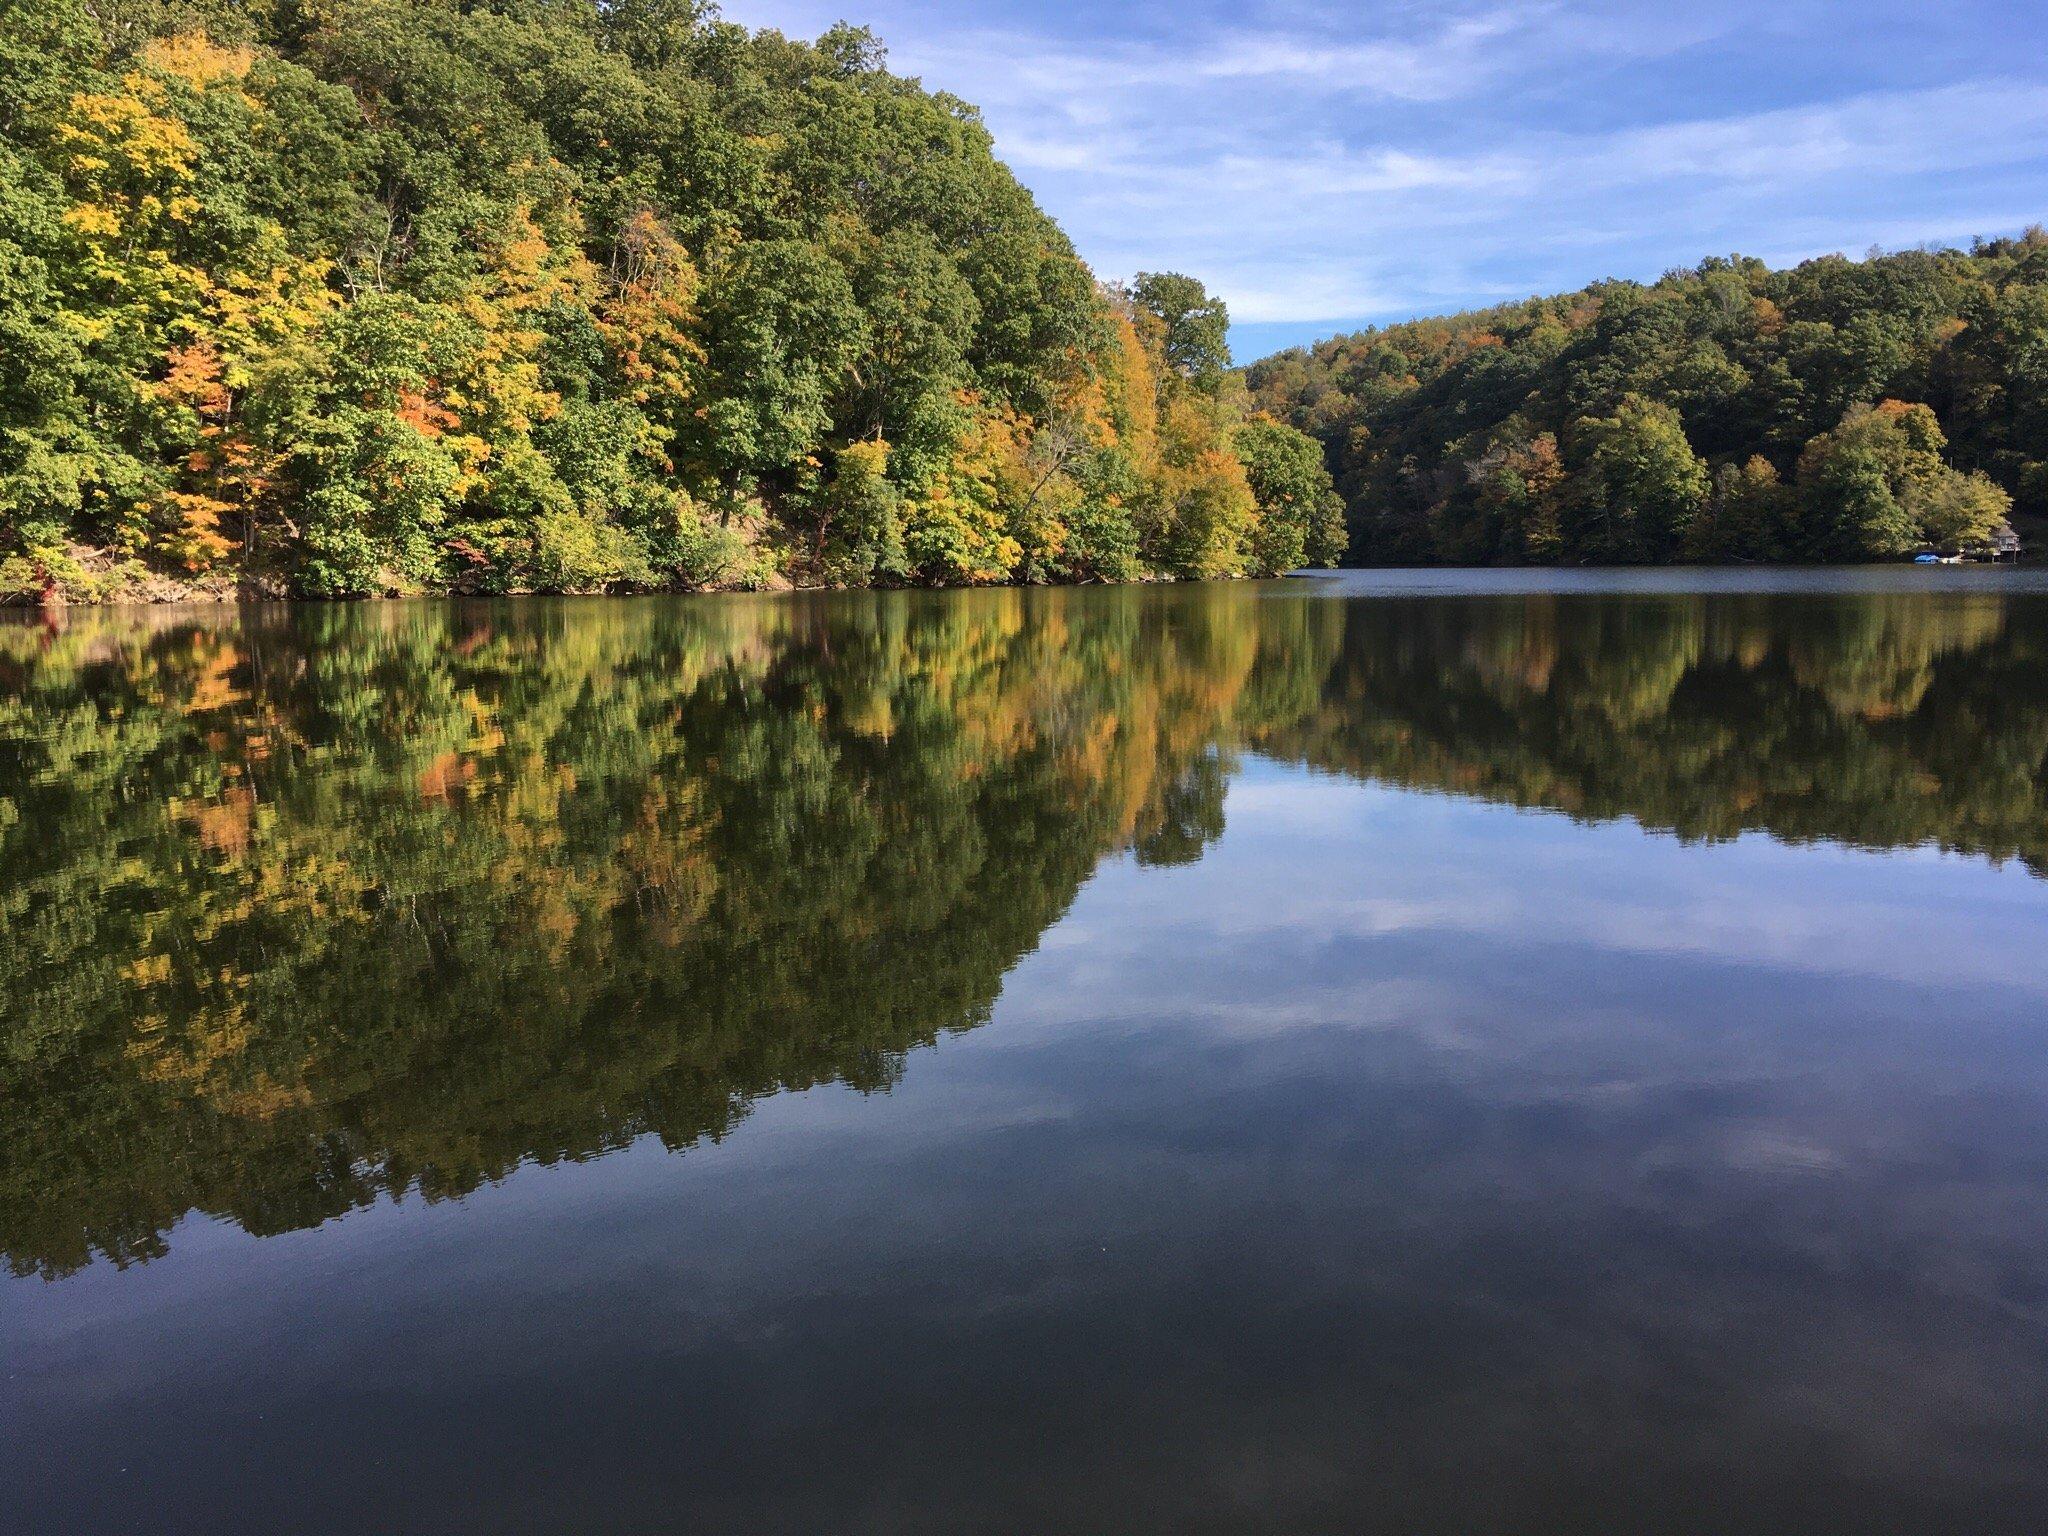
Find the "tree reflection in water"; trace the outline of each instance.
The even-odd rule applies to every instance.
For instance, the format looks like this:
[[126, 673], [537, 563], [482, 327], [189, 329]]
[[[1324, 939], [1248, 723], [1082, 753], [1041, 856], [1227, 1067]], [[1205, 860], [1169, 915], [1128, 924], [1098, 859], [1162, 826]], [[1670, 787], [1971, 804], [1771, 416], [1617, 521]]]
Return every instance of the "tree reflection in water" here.
[[1306, 585], [93, 613], [0, 628], [0, 1247], [21, 1274], [150, 1258], [192, 1208], [267, 1234], [309, 1226], [390, 1193], [458, 1196], [522, 1163], [590, 1157], [651, 1132], [673, 1149], [725, 1134], [759, 1096], [831, 1080], [886, 1089], [912, 1048], [985, 1021], [1006, 977], [1106, 856], [1189, 862], [1223, 831], [1226, 785], [1247, 750], [1345, 775], [1717, 839], [1747, 831], [1876, 847], [1930, 844], [2048, 871], [2048, 601], [2004, 595], [1593, 595], [1341, 600]]

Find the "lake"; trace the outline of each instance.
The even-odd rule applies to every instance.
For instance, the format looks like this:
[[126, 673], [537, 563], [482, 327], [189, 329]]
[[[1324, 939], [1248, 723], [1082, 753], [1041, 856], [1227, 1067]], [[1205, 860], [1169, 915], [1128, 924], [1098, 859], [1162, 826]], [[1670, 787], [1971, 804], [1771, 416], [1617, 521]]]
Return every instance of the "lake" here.
[[0, 623], [0, 1523], [9, 1532], [1971, 1532], [2040, 1530], [2048, 1505], [2048, 580], [2028, 571], [1843, 571], [1386, 573], [1182, 587], [81, 612]]

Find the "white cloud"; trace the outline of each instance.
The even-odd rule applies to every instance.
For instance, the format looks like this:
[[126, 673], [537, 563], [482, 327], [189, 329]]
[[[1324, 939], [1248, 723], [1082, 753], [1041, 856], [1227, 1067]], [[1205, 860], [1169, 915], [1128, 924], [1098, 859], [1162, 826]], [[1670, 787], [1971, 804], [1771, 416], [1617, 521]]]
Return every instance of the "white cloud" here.
[[2021, 163], [2042, 158], [2042, 136], [2048, 132], [2048, 85], [1994, 80], [1919, 90], [1872, 93], [1837, 102], [1716, 119], [1680, 121], [1615, 133], [1588, 153], [1566, 156], [1565, 167], [1607, 184], [1627, 184], [1650, 179], [1683, 177], [1777, 186], [1804, 184], [1823, 177], [1957, 171], [1978, 166]]
[[[1879, 182], [2043, 163], [2048, 134], [2048, 86], [1989, 82], [1860, 97], [1846, 102], [1581, 135], [1532, 128], [1498, 144], [1465, 155], [1420, 153], [1386, 145], [1359, 148], [1331, 142], [1146, 161], [1129, 152], [1095, 171], [1097, 186], [1068, 188], [1083, 249], [1120, 252], [1128, 240], [1090, 241], [1090, 227], [1121, 208], [1143, 207], [1145, 230], [1181, 264], [1216, 279], [1239, 318], [1255, 321], [1422, 310], [1439, 293], [1527, 292], [1539, 285], [1503, 285], [1482, 275], [1487, 260], [1538, 246], [1599, 254], [1576, 257], [1565, 286], [1607, 275], [1614, 249], [1640, 246], [1648, 232], [1676, 223], [1684, 240], [1651, 268], [1796, 230], [1796, 241], [1772, 243], [1790, 258], [1879, 241], [1914, 243], [2027, 222], [2022, 211], [1957, 224], [1965, 210], [1914, 220], [1872, 217], [1867, 206]], [[1447, 242], [1460, 266], [1414, 263], [1417, 245], [1442, 250]], [[1845, 191], [1850, 205], [1821, 217]]]

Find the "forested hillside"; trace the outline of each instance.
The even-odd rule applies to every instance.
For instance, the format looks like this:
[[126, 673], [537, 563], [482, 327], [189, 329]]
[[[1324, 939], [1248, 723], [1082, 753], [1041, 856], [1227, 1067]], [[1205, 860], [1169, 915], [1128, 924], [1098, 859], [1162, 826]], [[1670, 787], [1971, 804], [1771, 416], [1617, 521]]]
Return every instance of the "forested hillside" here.
[[1265, 359], [1249, 371], [1255, 401], [1321, 440], [1348, 508], [1352, 557], [1364, 563], [1505, 563], [1872, 559], [1987, 543], [2016, 518], [2024, 531], [2048, 515], [2048, 235], [2038, 230], [1959, 251], [1897, 253], [1855, 262], [1833, 256], [1775, 272], [1752, 258], [1713, 259], [1647, 286], [1620, 281], [1462, 315], [1372, 329]]
[[1103, 287], [997, 158], [972, 106], [889, 73], [870, 34], [841, 26], [811, 45], [737, 27], [691, 0], [0, 0], [0, 597], [82, 597], [242, 586], [332, 596], [408, 590], [585, 591], [677, 586], [1114, 580], [1269, 572], [1335, 556], [1342, 523], [1318, 454], [1291, 429], [1253, 419], [1222, 349], [1223, 310], [1193, 280], [1161, 274]]

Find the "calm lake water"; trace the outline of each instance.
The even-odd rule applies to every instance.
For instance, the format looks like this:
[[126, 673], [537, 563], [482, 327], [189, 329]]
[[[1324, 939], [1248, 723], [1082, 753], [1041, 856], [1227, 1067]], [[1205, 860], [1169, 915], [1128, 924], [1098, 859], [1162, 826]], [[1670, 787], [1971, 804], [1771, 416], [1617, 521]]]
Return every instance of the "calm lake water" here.
[[9, 1532], [1970, 1532], [2041, 1530], [2048, 1499], [2048, 582], [2026, 572], [1892, 570], [1836, 573], [1386, 574], [1187, 588], [90, 613], [0, 626], [0, 1525]]

